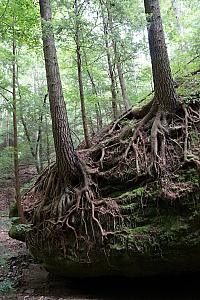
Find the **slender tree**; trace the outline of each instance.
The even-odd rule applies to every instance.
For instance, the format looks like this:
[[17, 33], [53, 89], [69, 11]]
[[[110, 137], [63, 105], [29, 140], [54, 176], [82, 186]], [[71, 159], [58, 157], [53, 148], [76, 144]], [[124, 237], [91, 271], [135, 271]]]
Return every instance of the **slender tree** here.
[[176, 25], [178, 32], [180, 40], [180, 50], [183, 51], [184, 51], [183, 35], [183, 29], [180, 22], [180, 13], [178, 8], [178, 4], [176, 0], [171, 0], [172, 7], [174, 14], [174, 15], [176, 19]]
[[84, 89], [83, 85], [82, 66], [81, 47], [81, 40], [80, 36], [81, 32], [81, 27], [79, 11], [79, 7], [78, 0], [75, 0], [74, 8], [75, 10], [75, 41], [76, 45], [77, 63], [78, 75], [79, 89], [81, 105], [81, 110], [83, 126], [85, 142], [87, 148], [89, 148], [90, 145], [89, 138], [88, 124], [85, 105]]
[[78, 184], [83, 177], [82, 169], [81, 167], [73, 146], [69, 125], [66, 108], [64, 100], [57, 57], [54, 38], [53, 30], [51, 21], [52, 17], [50, 2], [49, 0], [39, 0], [42, 23], [43, 43], [43, 47], [45, 62], [47, 81], [50, 105], [50, 109], [52, 121], [52, 128], [55, 147], [56, 155], [56, 159], [59, 175], [63, 180], [65, 184], [71, 185]]
[[[84, 57], [85, 67], [91, 84], [92, 90], [93, 95], [97, 98], [98, 97], [98, 93], [94, 78], [92, 72], [93, 71], [90, 71], [87, 60], [87, 56], [85, 50], [84, 52]], [[98, 131], [102, 128], [103, 124], [101, 108], [99, 101], [97, 99], [97, 103], [95, 103], [96, 122], [97, 127], [97, 131]]]
[[108, 28], [108, 18], [106, 18], [104, 12], [104, 7], [103, 2], [104, 1], [100, 0], [101, 9], [102, 13], [103, 27], [105, 43], [106, 53], [107, 58], [109, 75], [111, 83], [112, 104], [113, 121], [114, 120], [116, 120], [118, 115], [117, 102], [116, 81], [116, 80], [114, 72], [115, 65], [112, 64], [112, 60], [110, 51], [108, 35], [109, 35]]
[[112, 4], [110, 0], [107, 0], [106, 3], [106, 7], [108, 19], [109, 30], [112, 36], [112, 44], [114, 52], [116, 66], [120, 84], [121, 92], [124, 104], [125, 110], [128, 110], [130, 106], [128, 96], [125, 82], [123, 69], [121, 61], [121, 56], [120, 54], [118, 45], [119, 43], [116, 38], [116, 33], [119, 37], [118, 31], [117, 33], [115, 28], [114, 30], [113, 18], [112, 13]]
[[[22, 206], [21, 201], [20, 185], [19, 168], [18, 147], [18, 140], [17, 119], [17, 115], [16, 86], [16, 51], [15, 30], [15, 26], [13, 23], [13, 47], [12, 45], [13, 51], [13, 60], [12, 75], [13, 101], [13, 133], [14, 139], [13, 143], [14, 153], [14, 162], [15, 182], [15, 195], [18, 212], [20, 220], [21, 223], [25, 223], [25, 220]], [[14, 23], [15, 22], [15, 18], [13, 18]]]
[[31, 154], [34, 160], [35, 166], [38, 174], [41, 173], [42, 169], [42, 163], [41, 159], [42, 153], [41, 149], [42, 145], [42, 126], [44, 110], [46, 103], [46, 99], [48, 95], [48, 94], [45, 95], [39, 119], [39, 123], [35, 148], [32, 141], [32, 138], [25, 119], [23, 114], [22, 103], [23, 101], [19, 82], [18, 77], [19, 69], [17, 65], [17, 67], [16, 80], [17, 84], [19, 99], [19, 109], [21, 122], [23, 126], [25, 135], [30, 149]]

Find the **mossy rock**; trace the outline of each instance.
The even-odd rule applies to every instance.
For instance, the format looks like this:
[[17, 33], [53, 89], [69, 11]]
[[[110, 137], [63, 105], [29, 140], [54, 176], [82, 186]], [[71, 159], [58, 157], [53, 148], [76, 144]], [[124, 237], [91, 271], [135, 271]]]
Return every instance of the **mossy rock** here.
[[32, 253], [38, 260], [49, 272], [70, 277], [84, 277], [115, 276], [121, 276], [134, 277], [147, 276], [172, 273], [177, 274], [184, 272], [192, 272], [200, 271], [200, 237], [196, 232], [186, 235], [187, 228], [172, 229], [163, 228], [162, 232], [155, 228], [135, 228], [125, 237], [121, 237], [123, 241], [114, 242], [112, 241], [108, 242], [101, 247], [94, 247], [88, 254], [88, 258], [86, 258], [87, 249], [84, 251], [77, 250], [77, 256], [73, 254], [72, 245], [66, 250], [65, 256], [55, 248], [50, 249], [46, 248], [40, 249], [32, 249]]
[[12, 224], [12, 225], [8, 233], [11, 238], [24, 242], [25, 242], [26, 238], [26, 234], [31, 230], [31, 224]]
[[[85, 243], [79, 243], [79, 248], [69, 232], [68, 243], [63, 253], [62, 243], [58, 244], [58, 240], [53, 241], [44, 241], [40, 244], [40, 248], [28, 246], [33, 256], [50, 272], [69, 277], [88, 277], [111, 276], [122, 276], [135, 277], [156, 275], [163, 274], [177, 274], [185, 272], [195, 272], [200, 271], [200, 212], [195, 209], [190, 215], [179, 215], [180, 206], [168, 207], [168, 211], [162, 210], [162, 214], [158, 214], [153, 207], [154, 203], [149, 203], [152, 209], [149, 215], [144, 218], [145, 225], [124, 228], [124, 232], [113, 237], [107, 238], [102, 244], [94, 245], [89, 249]], [[142, 219], [142, 213], [138, 210], [138, 218]], [[192, 205], [189, 200], [187, 205]], [[140, 219], [137, 224], [142, 224]], [[154, 216], [152, 216], [152, 210], [154, 210]], [[134, 214], [132, 219], [136, 220]], [[132, 204], [129, 209], [132, 211]]]

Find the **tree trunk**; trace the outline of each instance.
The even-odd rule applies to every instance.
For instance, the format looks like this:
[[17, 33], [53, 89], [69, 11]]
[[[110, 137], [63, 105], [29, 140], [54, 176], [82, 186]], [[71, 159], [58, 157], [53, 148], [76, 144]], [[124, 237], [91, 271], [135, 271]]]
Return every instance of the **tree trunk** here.
[[177, 3], [176, 0], [171, 0], [172, 6], [173, 11], [176, 19], [176, 24], [178, 32], [180, 39], [180, 50], [182, 51], [184, 50], [183, 37], [183, 32], [180, 21], [179, 16], [179, 12], [177, 7]]
[[20, 183], [19, 172], [19, 168], [18, 149], [18, 140], [17, 123], [16, 104], [16, 52], [15, 33], [14, 35], [15, 30], [13, 27], [13, 67], [12, 71], [13, 79], [12, 77], [13, 93], [13, 123], [14, 147], [14, 163], [15, 183], [15, 194], [18, 213], [20, 219], [20, 223], [25, 223], [25, 220], [23, 210], [21, 203]]
[[37, 161], [37, 163], [39, 167], [39, 170], [40, 174], [43, 169], [42, 159], [41, 159], [43, 151], [42, 148], [42, 132], [43, 116], [46, 105], [46, 100], [48, 95], [47, 93], [44, 97], [43, 104], [40, 114], [38, 130], [36, 144], [35, 150]]
[[47, 81], [50, 105], [51, 116], [52, 120], [52, 128], [55, 147], [56, 157], [56, 161], [58, 169], [59, 175], [63, 180], [65, 184], [73, 185], [78, 184], [83, 177], [82, 169], [79, 162], [78, 158], [74, 150], [68, 121], [66, 108], [64, 100], [57, 57], [54, 38], [52, 24], [52, 16], [50, 2], [49, 0], [39, 0], [40, 5], [40, 9], [42, 30], [43, 47], [45, 62]]
[[103, 26], [105, 42], [106, 52], [107, 57], [108, 65], [109, 76], [111, 81], [111, 86], [112, 102], [112, 106], [113, 120], [116, 120], [118, 115], [117, 104], [117, 99], [116, 86], [116, 82], [113, 69], [114, 67], [112, 64], [111, 54], [110, 52], [108, 40], [108, 20], [105, 18], [103, 10], [103, 2], [100, 0], [101, 8], [102, 12]]
[[[87, 61], [87, 56], [85, 52], [84, 53], [84, 57], [87, 73], [91, 83], [92, 89], [92, 93], [97, 97], [98, 97], [98, 93], [94, 79], [92, 74], [89, 69]], [[103, 127], [103, 123], [101, 109], [99, 101], [97, 99], [97, 103], [95, 103], [96, 120], [97, 122], [96, 121], [97, 127], [97, 131], [98, 131]]]
[[116, 63], [119, 79], [121, 89], [122, 97], [124, 102], [125, 110], [127, 111], [130, 107], [127, 91], [125, 82], [123, 72], [122, 65], [120, 61], [120, 59], [117, 54], [116, 56], [117, 57], [117, 65]]
[[86, 112], [84, 94], [83, 82], [82, 73], [82, 63], [81, 54], [80, 37], [81, 23], [80, 25], [79, 18], [78, 4], [77, 0], [75, 0], [75, 10], [76, 26], [75, 39], [76, 45], [77, 63], [78, 75], [79, 89], [81, 105], [81, 110], [83, 126], [85, 142], [87, 148], [89, 148], [90, 145], [89, 138], [88, 124]]
[[18, 67], [17, 65], [16, 80], [18, 90], [19, 100], [19, 109], [21, 122], [23, 126], [25, 135], [30, 149], [31, 154], [34, 160], [35, 165], [38, 175], [40, 172], [40, 166], [39, 166], [36, 153], [32, 144], [31, 137], [26, 123], [25, 119], [23, 115], [22, 106], [22, 98], [20, 88], [18, 77]]
[[45, 104], [45, 127], [46, 143], [46, 156], [48, 167], [50, 164], [50, 148], [49, 133], [48, 122], [47, 118], [46, 103]]
[[128, 110], [130, 106], [128, 96], [125, 82], [123, 72], [122, 63], [121, 65], [120, 55], [118, 51], [118, 48], [117, 41], [114, 37], [116, 32], [114, 32], [113, 23], [112, 13], [112, 9], [111, 5], [110, 0], [108, 0], [107, 2], [106, 0], [106, 5], [108, 18], [109, 28], [112, 35], [113, 36], [112, 41], [113, 48], [114, 52], [117, 70], [120, 84], [121, 91], [125, 109], [126, 111]]
[[175, 90], [171, 73], [170, 64], [167, 51], [161, 17], [159, 4], [159, 0], [144, 0], [145, 11], [146, 15], [148, 34], [149, 46], [152, 66], [153, 76], [155, 95], [155, 99], [158, 109], [170, 113], [174, 113], [175, 109], [177, 98]]

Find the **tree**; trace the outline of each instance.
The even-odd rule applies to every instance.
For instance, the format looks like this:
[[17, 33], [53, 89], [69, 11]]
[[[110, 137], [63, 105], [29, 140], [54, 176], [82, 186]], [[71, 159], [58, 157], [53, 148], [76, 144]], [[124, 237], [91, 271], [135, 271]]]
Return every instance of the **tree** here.
[[159, 0], [145, 0], [144, 3], [147, 22], [149, 46], [152, 66], [153, 78], [155, 93], [155, 98], [154, 102], [158, 105], [158, 110], [162, 111], [163, 114], [169, 113], [173, 113], [175, 110], [177, 100], [177, 96], [175, 90], [171, 73], [170, 64], [167, 51], [161, 17], [159, 4]]
[[70, 186], [79, 183], [83, 178], [83, 173], [78, 159], [73, 146], [67, 115], [67, 113], [63, 95], [62, 87], [55, 45], [52, 25], [51, 20], [51, 8], [49, 0], [40, 0], [40, 11], [42, 23], [42, 31], [43, 47], [45, 62], [48, 91], [49, 93], [50, 108], [52, 120], [52, 128], [54, 140], [56, 155], [56, 165], [58, 169], [58, 173], [64, 184], [68, 184]]
[[152, 68], [154, 87], [154, 99], [151, 108], [148, 113], [143, 119], [134, 134], [134, 141], [136, 137], [139, 129], [155, 115], [156, 115], [152, 126], [151, 135], [151, 148], [153, 159], [153, 164], [156, 170], [163, 164], [166, 165], [165, 150], [165, 139], [162, 140], [160, 149], [162, 149], [162, 157], [159, 157], [158, 153], [159, 149], [159, 132], [162, 132], [164, 137], [166, 135], [169, 120], [167, 120], [168, 115], [174, 115], [177, 104], [177, 97], [171, 73], [170, 64], [166, 46], [161, 16], [160, 11], [159, 0], [144, 0], [144, 4], [146, 16], [147, 23], [148, 35], [149, 46]]
[[[155, 95], [152, 100], [139, 109], [130, 109], [112, 123], [104, 128], [92, 138], [90, 148], [85, 148], [85, 143], [81, 143], [75, 152], [73, 145], [67, 117], [56, 53], [51, 17], [51, 9], [49, 0], [40, 0], [40, 9], [42, 21], [43, 44], [53, 132], [56, 152], [56, 163], [51, 165], [42, 173], [29, 193], [37, 200], [37, 206], [29, 209], [27, 218], [33, 226], [27, 234], [27, 243], [32, 254], [39, 259], [49, 269], [59, 273], [61, 268], [64, 274], [79, 276], [88, 276], [98, 270], [98, 274], [119, 274], [122, 268], [125, 275], [130, 261], [130, 274], [134, 273], [134, 257], [146, 268], [146, 258], [160, 256], [160, 245], [170, 263], [174, 261], [174, 240], [170, 245], [166, 229], [171, 226], [170, 235], [177, 237], [177, 243], [180, 247], [180, 236], [183, 225], [177, 230], [178, 234], [174, 233], [174, 226], [164, 224], [163, 220], [173, 212], [173, 217], [176, 216], [175, 223], [180, 220], [180, 206], [172, 208], [169, 200], [184, 199], [183, 207], [188, 199], [187, 186], [192, 194], [197, 188], [196, 183], [187, 185], [179, 180], [182, 175], [182, 162], [194, 165], [194, 161], [184, 161], [182, 152], [188, 149], [188, 129], [191, 130], [191, 137], [198, 136], [190, 150], [195, 156], [196, 146], [199, 142], [199, 129], [195, 129], [195, 123], [199, 121], [199, 102], [195, 102], [189, 111], [179, 102], [174, 88], [161, 20], [159, 2], [154, 0], [144, 2], [148, 26], [149, 47], [152, 65]], [[184, 246], [189, 244], [187, 238], [181, 245], [180, 250], [184, 248], [184, 257], [189, 255]], [[197, 217], [195, 212], [191, 227], [191, 237], [193, 238], [194, 221]], [[96, 89], [93, 79], [89, 69], [90, 84]], [[191, 212], [188, 208], [183, 215], [188, 214], [191, 218]], [[162, 222], [158, 216], [158, 207], [162, 217]], [[124, 267], [124, 257], [126, 257], [126, 263]], [[171, 264], [166, 266], [171, 270]], [[183, 260], [178, 260], [181, 265]], [[160, 201], [164, 205], [159, 206]]]
[[116, 81], [116, 80], [114, 72], [115, 65], [112, 63], [112, 59], [109, 45], [109, 41], [108, 22], [108, 17], [106, 18], [104, 13], [104, 9], [103, 2], [104, 1], [100, 0], [101, 10], [102, 14], [103, 26], [104, 36], [106, 52], [108, 65], [108, 69], [111, 83], [112, 104], [113, 121], [114, 120], [116, 120], [118, 115], [117, 102]]
[[74, 3], [75, 9], [74, 7], [75, 13], [75, 41], [76, 45], [77, 61], [78, 77], [79, 85], [79, 89], [81, 105], [81, 106], [82, 119], [84, 132], [85, 142], [88, 149], [90, 144], [89, 140], [88, 123], [87, 118], [85, 105], [84, 90], [83, 84], [82, 67], [81, 48], [81, 41], [80, 37], [81, 31], [80, 14], [79, 16], [80, 8], [78, 2], [78, 0], [75, 0], [75, 5]]
[[107, 0], [106, 3], [106, 8], [107, 12], [109, 29], [112, 36], [112, 44], [115, 58], [115, 62], [118, 74], [121, 91], [124, 104], [125, 110], [128, 110], [130, 106], [127, 91], [124, 76], [124, 74], [121, 61], [121, 55], [119, 49], [119, 33], [114, 29], [112, 11], [112, 4], [110, 0]]
[[15, 30], [15, 19], [13, 16], [13, 41], [12, 45], [13, 53], [13, 63], [12, 74], [13, 76], [12, 81], [13, 91], [12, 89], [13, 103], [13, 133], [14, 139], [13, 143], [14, 155], [14, 163], [15, 183], [15, 195], [18, 212], [20, 220], [21, 223], [25, 223], [25, 219], [21, 202], [20, 184], [19, 169], [18, 147], [18, 140], [17, 119], [17, 111], [16, 90], [16, 51]]

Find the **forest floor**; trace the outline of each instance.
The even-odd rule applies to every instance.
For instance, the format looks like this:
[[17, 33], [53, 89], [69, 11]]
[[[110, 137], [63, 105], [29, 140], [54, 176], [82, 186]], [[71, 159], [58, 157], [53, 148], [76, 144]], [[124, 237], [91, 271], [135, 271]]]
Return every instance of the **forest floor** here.
[[[25, 244], [16, 240], [11, 239], [7, 233], [11, 225], [9, 218], [9, 206], [14, 200], [13, 178], [9, 177], [0, 179], [0, 300], [40, 300], [91, 299], [95, 300], [99, 299], [114, 299], [155, 300], [167, 300], [171, 299], [178, 300], [199, 300], [198, 283], [198, 276], [189, 274], [189, 277], [161, 278], [146, 278], [130, 280], [122, 278], [115, 278], [93, 279], [74, 281], [70, 281], [65, 279], [53, 277], [34, 261], [28, 253]], [[30, 180], [35, 175], [35, 171], [32, 166], [23, 166], [20, 173], [22, 184], [26, 186]]]
[[[7, 178], [0, 179], [0, 299], [5, 300], [10, 299], [24, 300], [22, 299], [33, 300], [82, 299], [93, 299], [95, 298], [88, 295], [81, 295], [81, 291], [77, 291], [77, 288], [70, 286], [71, 283], [59, 278], [50, 278], [49, 274], [34, 261], [28, 253], [24, 243], [13, 239], [9, 237], [8, 232], [11, 225], [9, 218], [9, 206], [14, 200], [13, 178], [8, 176]], [[20, 172], [22, 185], [27, 185], [31, 178], [35, 175], [35, 169], [31, 166], [21, 166]]]

